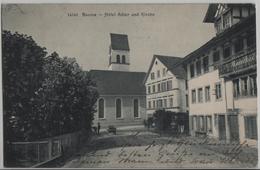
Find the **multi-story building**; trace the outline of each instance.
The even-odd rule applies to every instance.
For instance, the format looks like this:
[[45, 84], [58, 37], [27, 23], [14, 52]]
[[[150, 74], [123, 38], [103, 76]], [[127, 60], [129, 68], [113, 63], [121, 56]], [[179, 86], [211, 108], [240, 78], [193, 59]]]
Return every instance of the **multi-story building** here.
[[130, 61], [130, 53], [128, 40], [128, 36], [123, 34], [110, 34], [111, 42], [109, 50], [109, 66], [108, 70], [90, 70], [90, 74], [96, 83], [99, 94], [99, 98], [96, 103], [97, 111], [94, 115], [94, 126], [99, 122], [102, 128], [112, 125], [116, 126], [139, 125], [143, 124], [146, 114], [145, 115], [146, 108], [145, 91], [145, 87], [143, 83], [143, 80], [146, 74], [145, 72], [133, 72], [129, 71]]
[[190, 128], [191, 135], [203, 134], [223, 140], [229, 141], [240, 141], [241, 143], [245, 141], [251, 145], [256, 145], [257, 141], [257, 96], [256, 73], [256, 40], [255, 7], [251, 4], [210, 4], [204, 19], [204, 23], [213, 23], [216, 30], [216, 36], [196, 50], [191, 53], [184, 58], [183, 63], [186, 69], [187, 73], [189, 100]]
[[145, 78], [144, 82], [146, 87], [146, 91], [147, 117], [151, 117], [156, 110], [163, 109], [174, 112], [178, 113], [179, 112], [187, 112], [187, 107], [186, 98], [188, 98], [186, 91], [186, 74], [184, 69], [182, 65], [180, 65], [182, 58], [176, 57], [164, 56], [158, 55], [154, 55]]

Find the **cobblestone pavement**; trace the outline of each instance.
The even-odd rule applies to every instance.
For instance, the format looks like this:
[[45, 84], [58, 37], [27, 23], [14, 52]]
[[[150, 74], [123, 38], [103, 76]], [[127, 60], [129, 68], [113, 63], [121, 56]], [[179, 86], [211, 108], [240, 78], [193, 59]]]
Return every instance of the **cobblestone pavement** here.
[[104, 132], [101, 135], [93, 137], [91, 141], [87, 144], [69, 161], [65, 163], [64, 168], [183, 168], [248, 168], [246, 167], [254, 168], [257, 164], [257, 149], [248, 147], [249, 146], [232, 143], [232, 144], [221, 143], [205, 138], [204, 139], [185, 136], [163, 135], [154, 132], [143, 130], [121, 130], [115, 135]]

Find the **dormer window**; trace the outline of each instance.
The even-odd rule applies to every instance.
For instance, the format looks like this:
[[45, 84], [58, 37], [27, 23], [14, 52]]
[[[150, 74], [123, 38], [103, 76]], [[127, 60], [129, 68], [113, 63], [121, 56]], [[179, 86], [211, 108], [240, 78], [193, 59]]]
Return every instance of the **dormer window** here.
[[215, 26], [217, 33], [221, 31], [221, 18], [220, 18], [215, 22]]
[[223, 29], [229, 28], [231, 25], [231, 16], [230, 12], [227, 12], [227, 13], [223, 15]]

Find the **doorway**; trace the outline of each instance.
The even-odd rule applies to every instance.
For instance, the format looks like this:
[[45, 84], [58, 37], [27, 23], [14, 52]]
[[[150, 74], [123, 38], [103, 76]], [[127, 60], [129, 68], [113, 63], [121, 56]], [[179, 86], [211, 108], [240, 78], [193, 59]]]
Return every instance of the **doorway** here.
[[225, 115], [220, 115], [218, 116], [218, 120], [219, 134], [219, 140], [226, 140], [226, 134], [225, 119]]
[[238, 120], [238, 116], [236, 115], [228, 115], [228, 123], [230, 131], [230, 140], [233, 141], [239, 141], [239, 131]]

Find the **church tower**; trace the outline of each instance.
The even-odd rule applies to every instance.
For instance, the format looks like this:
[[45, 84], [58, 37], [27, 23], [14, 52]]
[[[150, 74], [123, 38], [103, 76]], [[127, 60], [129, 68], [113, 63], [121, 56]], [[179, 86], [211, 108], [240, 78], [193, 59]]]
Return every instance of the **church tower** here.
[[110, 35], [111, 43], [109, 49], [109, 70], [118, 71], [129, 71], [130, 61], [130, 52], [128, 40], [128, 36], [124, 34], [117, 34], [111, 33]]

